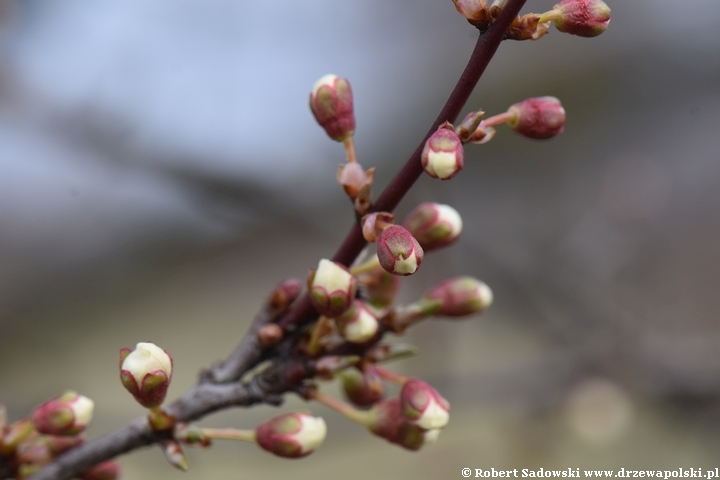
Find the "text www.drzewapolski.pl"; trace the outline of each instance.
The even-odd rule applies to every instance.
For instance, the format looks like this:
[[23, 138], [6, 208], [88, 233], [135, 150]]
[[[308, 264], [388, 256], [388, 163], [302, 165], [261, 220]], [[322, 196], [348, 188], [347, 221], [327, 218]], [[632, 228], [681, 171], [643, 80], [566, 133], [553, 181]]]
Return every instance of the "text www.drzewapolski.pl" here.
[[709, 469], [693, 468], [679, 468], [671, 470], [631, 470], [623, 468], [617, 471], [613, 470], [582, 470], [578, 468], [569, 468], [562, 470], [548, 470], [541, 468], [539, 470], [525, 469], [498, 470], [494, 468], [489, 469], [469, 468], [462, 468], [462, 477], [487, 478], [652, 478], [666, 480], [674, 478], [701, 478], [706, 480], [715, 479], [720, 480], [720, 468]]

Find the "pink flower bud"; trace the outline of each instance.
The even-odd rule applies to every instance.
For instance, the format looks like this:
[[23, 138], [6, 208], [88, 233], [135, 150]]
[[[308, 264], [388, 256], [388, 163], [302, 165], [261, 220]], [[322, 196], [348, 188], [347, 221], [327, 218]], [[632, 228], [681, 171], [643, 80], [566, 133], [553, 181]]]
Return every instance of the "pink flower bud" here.
[[375, 168], [370, 168], [366, 171], [358, 162], [350, 162], [339, 166], [337, 175], [337, 179], [350, 199], [355, 200], [360, 194], [363, 188], [368, 188], [373, 185], [374, 177]]
[[413, 235], [425, 252], [451, 244], [458, 238], [462, 230], [462, 220], [458, 212], [453, 208], [447, 205], [428, 202], [420, 205], [407, 216], [403, 224], [406, 229]]
[[352, 91], [348, 81], [335, 75], [325, 75], [316, 82], [310, 97], [310, 107], [318, 123], [324, 128], [326, 132], [333, 140], [342, 141], [354, 135], [355, 125]]
[[434, 132], [426, 142], [421, 157], [422, 165], [426, 173], [432, 177], [447, 180], [455, 176], [464, 167], [464, 152], [462, 143], [459, 137], [451, 127], [447, 128], [442, 127]]
[[562, 32], [584, 37], [594, 37], [604, 32], [608, 27], [611, 17], [611, 11], [607, 4], [601, 0], [564, 0], [555, 5], [552, 12], [551, 17], [557, 29]]
[[114, 461], [107, 461], [97, 465], [84, 473], [80, 478], [83, 480], [115, 480], [120, 478], [120, 466], [118, 462]]
[[122, 383], [141, 405], [147, 408], [152, 408], [160, 406], [164, 400], [171, 380], [173, 363], [170, 355], [164, 350], [152, 343], [137, 343], [135, 350], [121, 349], [121, 360], [120, 375]]
[[488, 28], [491, 22], [490, 23], [489, 9], [486, 0], [453, 0], [457, 11], [467, 19], [469, 23], [483, 30]]
[[401, 403], [399, 398], [393, 398], [375, 404], [371, 412], [371, 420], [368, 427], [371, 432], [387, 440], [392, 443], [414, 451], [420, 449], [423, 445], [435, 442], [438, 436], [439, 430], [425, 430], [418, 426], [406, 420], [401, 411]]
[[335, 317], [344, 313], [351, 305], [357, 290], [357, 281], [349, 272], [347, 268], [338, 263], [323, 258], [319, 263], [317, 270], [311, 271], [308, 280], [308, 287], [311, 300], [316, 310], [321, 314], [330, 317]]
[[491, 289], [484, 283], [471, 277], [459, 277], [447, 280], [429, 291], [424, 295], [423, 300], [434, 300], [440, 302], [438, 308], [431, 314], [453, 317], [461, 317], [481, 312], [491, 305], [493, 300], [493, 295]]
[[358, 280], [362, 296], [369, 303], [375, 307], [381, 308], [390, 305], [394, 300], [400, 286], [400, 278], [387, 272], [380, 264], [376, 255], [375, 260], [378, 263], [372, 268], [356, 275]]
[[286, 413], [277, 416], [259, 425], [255, 431], [257, 442], [261, 448], [278, 456], [289, 458], [299, 458], [310, 454], [321, 445], [325, 438], [327, 429], [325, 423], [322, 418], [303, 413]]
[[343, 390], [347, 398], [354, 404], [361, 407], [371, 406], [383, 399], [385, 389], [381, 378], [375, 369], [372, 365], [367, 365], [362, 373], [359, 369], [348, 369], [341, 372], [339, 376], [341, 380]]
[[400, 226], [394, 225], [383, 231], [377, 241], [377, 253], [380, 264], [389, 273], [402, 276], [410, 275], [416, 272], [422, 262], [424, 253], [422, 248], [415, 238], [404, 228]]
[[39, 406], [33, 411], [32, 420], [35, 429], [40, 433], [50, 435], [76, 435], [82, 432], [91, 421], [94, 407], [94, 401], [73, 391], [69, 391], [61, 396], [50, 400]]
[[339, 332], [348, 342], [361, 344], [367, 342], [375, 336], [379, 327], [379, 323], [376, 317], [369, 309], [364, 302], [356, 299], [348, 310], [343, 314], [335, 319]]
[[541, 97], [531, 98], [513, 105], [508, 109], [508, 113], [512, 114], [513, 118], [508, 121], [508, 125], [518, 133], [528, 138], [535, 139], [549, 139], [563, 132], [566, 118], [565, 110], [560, 102], [557, 98], [549, 96]]
[[409, 422], [425, 430], [429, 430], [440, 429], [446, 426], [449, 419], [449, 403], [433, 388], [422, 380], [416, 379], [411, 379], [404, 384], [400, 394], [400, 401], [402, 413]]

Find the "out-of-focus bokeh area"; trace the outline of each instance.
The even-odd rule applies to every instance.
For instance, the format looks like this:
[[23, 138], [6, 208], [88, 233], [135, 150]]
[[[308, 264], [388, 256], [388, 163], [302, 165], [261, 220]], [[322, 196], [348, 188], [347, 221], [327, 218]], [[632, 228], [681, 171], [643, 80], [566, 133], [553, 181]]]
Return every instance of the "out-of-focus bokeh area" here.
[[[226, 355], [238, 341], [267, 292], [283, 277], [300, 277], [333, 252], [352, 224], [351, 208], [334, 178], [345, 152], [316, 126], [307, 106], [309, 88], [321, 75], [333, 72], [351, 79], [356, 99], [358, 157], [364, 166], [376, 166], [378, 192], [416, 147], [460, 74], [477, 35], [447, 0], [409, 2], [377, 0], [240, 2], [232, 0], [3, 1], [0, 15], [0, 398], [14, 420], [47, 398], [71, 387], [97, 401], [91, 437], [121, 426], [143, 413], [118, 382], [118, 349], [149, 339], [175, 354], [171, 399], [193, 384], [199, 369]], [[401, 217], [422, 200], [450, 203], [462, 214], [466, 228], [456, 246], [426, 257], [419, 274], [405, 280], [400, 299], [410, 301], [444, 278], [466, 273], [482, 279], [494, 289], [495, 305], [483, 315], [463, 322], [425, 322], [404, 338], [420, 347], [421, 355], [392, 365], [398, 372], [421, 377], [437, 387], [452, 404], [451, 420], [437, 444], [413, 454], [386, 443], [327, 409], [289, 398], [285, 408], [308, 408], [326, 418], [330, 432], [324, 447], [300, 462], [277, 459], [248, 444], [221, 443], [206, 451], [191, 449], [189, 479], [283, 478], [414, 479], [460, 478], [461, 468], [715, 468], [720, 436], [720, 1], [606, 0], [614, 11], [609, 31], [593, 40], [552, 32], [539, 42], [503, 43], [467, 107], [494, 114], [529, 96], [559, 96], [569, 116], [564, 135], [548, 142], [529, 142], [502, 126], [491, 144], [468, 147], [465, 170], [449, 183], [423, 177], [398, 210]], [[178, 479], [156, 448], [122, 458], [126, 479]], [[226, 412], [206, 419], [202, 425], [252, 427], [276, 410], [263, 407]], [[525, 12], [549, 10], [553, 1], [529, 0]]]

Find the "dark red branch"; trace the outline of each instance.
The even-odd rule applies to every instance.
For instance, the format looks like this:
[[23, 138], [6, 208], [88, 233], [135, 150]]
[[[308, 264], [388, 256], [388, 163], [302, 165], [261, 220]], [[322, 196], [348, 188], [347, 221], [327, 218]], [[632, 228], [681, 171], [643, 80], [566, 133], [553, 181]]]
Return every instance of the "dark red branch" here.
[[[399, 172], [374, 203], [372, 211], [383, 211], [392, 212], [414, 184], [423, 172], [420, 157], [427, 138], [445, 121], [455, 122], [458, 116], [497, 50], [509, 27], [527, 0], [510, 0], [499, 17], [486, 33], [480, 36], [466, 67], [440, 113], [414, 152]], [[355, 224], [332, 259], [348, 267], [360, 253], [367, 243], [364, 239], [359, 225]], [[313, 320], [317, 316], [307, 295], [279, 322], [284, 328], [290, 328]]]

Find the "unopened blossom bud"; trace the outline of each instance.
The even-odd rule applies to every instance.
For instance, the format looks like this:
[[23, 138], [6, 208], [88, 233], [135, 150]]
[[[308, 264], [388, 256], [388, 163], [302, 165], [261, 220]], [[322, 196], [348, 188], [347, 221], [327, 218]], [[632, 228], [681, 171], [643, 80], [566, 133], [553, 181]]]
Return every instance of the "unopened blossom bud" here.
[[433, 443], [438, 438], [439, 429], [426, 430], [406, 420], [402, 413], [400, 399], [396, 398], [392, 398], [375, 404], [370, 411], [370, 419], [368, 427], [371, 432], [387, 440], [392, 443], [407, 449], [415, 451], [419, 449], [426, 444]]
[[387, 272], [380, 264], [376, 255], [373, 260], [376, 264], [356, 275], [362, 296], [370, 304], [375, 307], [381, 308], [390, 305], [394, 300], [400, 286], [400, 278]]
[[380, 264], [389, 273], [402, 276], [410, 275], [416, 272], [422, 262], [424, 254], [422, 247], [407, 229], [397, 225], [393, 225], [383, 231], [377, 241], [377, 253]]
[[425, 252], [427, 252], [453, 243], [459, 236], [462, 230], [462, 220], [458, 212], [450, 206], [431, 202], [427, 202], [420, 205], [411, 212], [405, 219], [403, 226], [413, 235]]
[[436, 301], [440, 303], [433, 310], [432, 314], [437, 315], [453, 317], [461, 317], [481, 312], [491, 305], [493, 300], [493, 294], [490, 288], [484, 283], [471, 277], [458, 277], [445, 281], [428, 291], [423, 297], [423, 301]]
[[120, 478], [120, 464], [116, 461], [107, 461], [94, 466], [80, 477], [81, 480], [115, 480]]
[[357, 281], [349, 272], [347, 268], [338, 263], [325, 259], [321, 259], [316, 270], [310, 272], [308, 279], [308, 289], [314, 307], [321, 314], [330, 317], [335, 317], [344, 313], [351, 305], [357, 290]]
[[310, 107], [318, 123], [323, 127], [330, 138], [337, 141], [342, 141], [354, 135], [355, 125], [352, 90], [348, 81], [335, 75], [325, 75], [316, 82], [310, 97]]
[[449, 403], [432, 387], [422, 380], [416, 379], [411, 379], [404, 384], [400, 393], [400, 401], [402, 413], [409, 422], [425, 430], [441, 429], [446, 426], [449, 419]]
[[160, 406], [164, 400], [172, 377], [172, 359], [168, 353], [153, 343], [143, 342], [137, 344], [135, 350], [121, 349], [121, 358], [120, 375], [122, 383], [141, 405], [147, 408], [152, 408]]
[[76, 435], [82, 432], [91, 421], [94, 407], [94, 401], [73, 391], [69, 391], [61, 396], [50, 400], [39, 406], [33, 411], [32, 420], [35, 429], [40, 433], [50, 435]]
[[553, 21], [557, 29], [562, 32], [584, 37], [594, 37], [599, 35], [607, 29], [611, 18], [611, 10], [606, 3], [601, 0], [563, 0], [554, 6], [553, 10], [543, 15], [542, 22], [546, 18]]
[[561, 103], [557, 98], [550, 96], [531, 98], [513, 105], [508, 109], [508, 113], [513, 116], [507, 123], [516, 132], [528, 138], [535, 139], [549, 139], [563, 132], [566, 118], [565, 111]]
[[302, 284], [300, 280], [296, 279], [288, 279], [279, 283], [271, 293], [267, 302], [267, 308], [270, 314], [274, 316], [277, 316], [285, 312], [296, 299], [299, 295], [302, 289]]
[[421, 160], [423, 168], [427, 174], [434, 178], [439, 178], [443, 180], [448, 180], [455, 176], [464, 167], [464, 151], [460, 137], [455, 132], [451, 126], [447, 127], [443, 126], [433, 133], [426, 142], [421, 155]]
[[367, 242], [374, 243], [379, 235], [389, 226], [394, 224], [395, 215], [389, 212], [373, 212], [362, 217], [361, 222], [363, 236]]
[[255, 430], [256, 440], [261, 448], [278, 456], [289, 458], [299, 458], [310, 454], [321, 445], [325, 438], [327, 430], [325, 422], [322, 418], [313, 416], [309, 414], [293, 412], [279, 415], [259, 425]]
[[345, 164], [340, 165], [337, 174], [337, 179], [350, 199], [355, 200], [364, 188], [373, 184], [375, 168], [370, 168], [366, 170], [357, 162], [350, 162]]
[[382, 400], [385, 391], [382, 379], [375, 369], [372, 365], [367, 365], [362, 371], [355, 369], [348, 369], [344, 371], [339, 375], [342, 385], [343, 390], [347, 398], [354, 404], [361, 407], [365, 407], [370, 406]]
[[457, 11], [467, 19], [469, 23], [483, 30], [488, 28], [490, 24], [489, 8], [486, 0], [453, 0]]
[[348, 310], [343, 314], [335, 319], [339, 332], [348, 342], [361, 344], [368, 341], [374, 337], [377, 332], [379, 327], [379, 323], [376, 317], [370, 310], [364, 302], [356, 299]]

